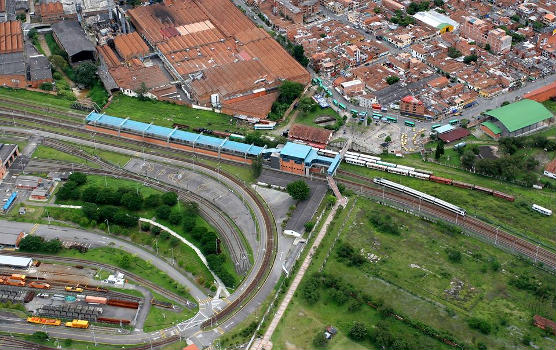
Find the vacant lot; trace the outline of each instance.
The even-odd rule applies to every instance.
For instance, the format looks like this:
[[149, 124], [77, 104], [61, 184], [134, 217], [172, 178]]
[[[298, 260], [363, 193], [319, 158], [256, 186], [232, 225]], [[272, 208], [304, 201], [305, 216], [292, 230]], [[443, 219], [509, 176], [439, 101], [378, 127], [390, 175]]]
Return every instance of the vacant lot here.
[[[537, 313], [550, 318], [555, 305], [555, 294], [552, 287], [556, 282], [555, 277], [514, 256], [472, 238], [461, 235], [451, 228], [437, 225], [360, 198], [353, 210], [348, 209], [341, 214], [321, 245], [305, 278], [320, 267], [329, 251], [330, 255], [324, 266], [323, 272], [341, 278], [352, 285], [358, 292], [366, 294], [410, 319], [419, 321], [435, 329], [452, 334], [458, 342], [477, 347], [481, 342], [490, 349], [513, 348], [528, 348], [523, 343], [523, 338], [528, 335], [536, 348], [551, 349], [556, 345], [554, 337], [546, 337], [545, 333], [531, 325], [532, 316]], [[359, 311], [351, 311], [350, 301], [338, 306], [338, 296], [329, 294], [321, 288], [319, 301], [312, 305], [304, 299], [302, 292], [298, 290], [273, 341], [280, 348], [308, 348], [315, 332], [327, 325], [334, 325], [340, 329], [340, 336], [331, 342], [330, 348], [358, 348], [344, 337], [352, 321], [357, 320], [366, 324], [368, 328], [375, 329], [380, 322], [390, 322], [392, 330], [400, 325], [391, 318], [382, 319], [376, 311], [365, 306]], [[411, 340], [411, 349], [442, 348], [431, 338], [420, 339], [412, 327], [401, 334]], [[347, 242], [364, 261], [359, 265], [355, 265], [345, 258], [340, 258], [340, 249]], [[488, 335], [469, 327], [468, 322], [473, 316], [488, 325]], [[372, 222], [372, 216], [384, 219], [394, 227], [393, 231]], [[330, 247], [339, 233], [339, 239], [334, 248]], [[543, 291], [533, 286], [547, 286]], [[362, 342], [365, 347], [373, 344]], [[340, 233], [341, 223], [346, 220]]]
[[[317, 127], [321, 127], [326, 124], [317, 124], [314, 122], [315, 118], [323, 116], [328, 116], [336, 118], [340, 117], [338, 113], [331, 108], [324, 108], [324, 109], [319, 106], [317, 106], [314, 112], [309, 111], [307, 112], [300, 111], [296, 118], [295, 123], [311, 126]], [[333, 125], [335, 121], [329, 123]]]
[[116, 95], [109, 106], [105, 111], [106, 114], [118, 117], [127, 118], [148, 123], [152, 122], [157, 125], [172, 127], [173, 123], [185, 124], [192, 128], [205, 128], [222, 131], [227, 130], [231, 132], [245, 132], [253, 129], [249, 126], [239, 124], [237, 120], [230, 116], [209, 111], [199, 110], [160, 101], [140, 101], [139, 99], [121, 95]]

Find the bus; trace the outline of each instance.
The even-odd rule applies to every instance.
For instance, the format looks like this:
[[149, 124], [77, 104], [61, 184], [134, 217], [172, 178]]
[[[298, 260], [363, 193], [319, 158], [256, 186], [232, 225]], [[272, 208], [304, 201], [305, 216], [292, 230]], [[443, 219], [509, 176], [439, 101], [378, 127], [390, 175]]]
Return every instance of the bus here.
[[338, 101], [335, 99], [333, 99], [333, 104], [336, 106], [338, 106]]
[[332, 92], [328, 88], [324, 87], [324, 91], [326, 92], [327, 96], [332, 96]]
[[338, 104], [338, 105], [340, 109], [346, 110], [347, 109], [345, 105], [341, 103]]
[[397, 123], [397, 118], [389, 116], [385, 118], [388, 120], [386, 121], [393, 123]]
[[378, 118], [378, 119], [382, 118], [382, 115], [378, 113], [373, 113], [373, 118], [376, 118], [374, 119]]
[[449, 121], [449, 124], [452, 125], [456, 125], [460, 122], [456, 119]]
[[316, 80], [316, 82], [320, 85], [322, 85], [322, 82], [321, 78], [317, 77]]
[[312, 78], [312, 84], [316, 85], [318, 83], [317, 78]]
[[415, 123], [411, 121], [406, 120], [405, 122], [404, 120], [404, 124], [407, 126], [411, 127], [415, 127]]
[[357, 110], [353, 109], [350, 110], [350, 111], [353, 115], [357, 116], [358, 112]]
[[431, 126], [431, 130], [435, 130], [435, 129], [440, 127], [442, 125], [438, 124], [435, 124]]

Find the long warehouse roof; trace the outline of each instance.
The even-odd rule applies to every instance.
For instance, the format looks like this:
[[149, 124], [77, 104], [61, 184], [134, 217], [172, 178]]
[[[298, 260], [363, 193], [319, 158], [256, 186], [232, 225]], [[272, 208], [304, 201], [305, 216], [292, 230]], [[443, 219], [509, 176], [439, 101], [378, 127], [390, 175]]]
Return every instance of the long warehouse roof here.
[[529, 99], [524, 99], [484, 113], [497, 119], [511, 132], [521, 129], [552, 117], [552, 113], [540, 103]]
[[131, 131], [136, 133], [153, 135], [158, 137], [167, 138], [170, 136], [174, 140], [188, 142], [201, 146], [208, 146], [216, 148], [221, 147], [221, 149], [236, 152], [245, 153], [256, 156], [263, 152], [263, 147], [227, 140], [219, 138], [161, 126], [111, 116], [92, 112], [87, 116], [86, 121], [97, 125], [106, 126], [124, 131]]
[[4, 255], [0, 255], [0, 265], [8, 266], [12, 266], [27, 267], [31, 264], [32, 260], [31, 258], [24, 257], [20, 257]]

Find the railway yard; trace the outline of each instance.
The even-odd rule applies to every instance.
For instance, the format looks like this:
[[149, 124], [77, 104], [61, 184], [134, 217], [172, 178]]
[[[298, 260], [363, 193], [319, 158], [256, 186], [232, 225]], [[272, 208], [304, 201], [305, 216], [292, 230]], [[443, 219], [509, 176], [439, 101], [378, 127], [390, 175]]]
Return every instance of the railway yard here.
[[[554, 291], [530, 285], [552, 283], [556, 266], [556, 250], [551, 238], [522, 231], [520, 227], [498, 224], [496, 215], [479, 215], [469, 203], [444, 194], [466, 192], [473, 198], [487, 198], [505, 209], [531, 205], [524, 189], [490, 184], [475, 175], [451, 177], [435, 169], [404, 164], [395, 159], [345, 150], [316, 151], [321, 156], [342, 157], [342, 163], [332, 175], [311, 173], [311, 197], [294, 205], [281, 193], [288, 183], [304, 177], [270, 168], [269, 160], [263, 160], [263, 174], [258, 178], [251, 173], [252, 164], [266, 149], [231, 145], [217, 148], [208, 139], [179, 144], [178, 138], [161, 142], [156, 135], [140, 137], [130, 129], [125, 132], [101, 127], [85, 114], [56, 106], [44, 106], [0, 96], [0, 139], [20, 143], [24, 148], [41, 147], [48, 156], [34, 157], [33, 150], [12, 166], [0, 187], [1, 195], [17, 192], [0, 219], [6, 229], [48, 242], [59, 238], [61, 247], [55, 252], [7, 248], [0, 252], [0, 259], [29, 258], [33, 261], [28, 267], [1, 266], [0, 274], [0, 347], [19, 349], [56, 349], [63, 339], [73, 339], [75, 349], [97, 344], [110, 349], [177, 349], [192, 343], [200, 348], [259, 349], [312, 347], [313, 337], [334, 327], [339, 334], [326, 339], [331, 348], [378, 348], [374, 340], [357, 341], [349, 335], [351, 324], [360, 320], [370, 330], [390, 326], [393, 332], [414, 332], [416, 348], [494, 348], [511, 345], [525, 349], [523, 337], [530, 337], [538, 349], [551, 348], [555, 343], [554, 336], [531, 325], [533, 314], [554, 320], [549, 311], [555, 304]], [[146, 198], [174, 191], [178, 201], [167, 210], [178, 212], [195, 202], [204, 232], [215, 232], [217, 246], [207, 249], [180, 218], [177, 225], [158, 217], [159, 210], [129, 209], [127, 215], [141, 220], [127, 228], [115, 223], [115, 216], [90, 219], [83, 214], [89, 203], [78, 198], [60, 199], [60, 193], [71, 179], [59, 179], [45, 200], [31, 200], [32, 190], [18, 187], [20, 176], [38, 176], [45, 184], [49, 173], [85, 174], [100, 187], [129, 188]], [[309, 302], [305, 295], [312, 278], [338, 278], [339, 272], [350, 285], [358, 291], [345, 298], [326, 286], [316, 287], [317, 301]], [[315, 254], [289, 306], [281, 313], [275, 311], [300, 264], [295, 264], [308, 254]], [[307, 251], [332, 209], [331, 200], [336, 195], [342, 202], [316, 253]], [[218, 254], [225, 256], [228, 272], [235, 277], [235, 285], [226, 285], [212, 259]], [[460, 262], [447, 260], [444, 270], [432, 257], [424, 258], [422, 248], [441, 255], [458, 250]], [[471, 319], [488, 320], [490, 335], [469, 325]], [[487, 286], [486, 281], [472, 276], [481, 272], [491, 274], [497, 285]], [[271, 322], [278, 326], [265, 342], [258, 339]], [[359, 272], [354, 272], [350, 254], [360, 254]], [[416, 250], [413, 263], [402, 257], [405, 248]], [[51, 340], [41, 342], [31, 337], [39, 331], [47, 333]], [[443, 323], [415, 310], [438, 312]], [[543, 190], [542, 206], [554, 199], [553, 193]], [[415, 309], [391, 297], [414, 299]], [[506, 310], [492, 301], [497, 298], [509, 299]], [[116, 212], [121, 206], [99, 203], [96, 211], [106, 207]], [[543, 225], [553, 219], [531, 211]], [[487, 309], [487, 305], [504, 315], [503, 322]], [[160, 222], [156, 232], [144, 222]], [[392, 310], [383, 312], [379, 303], [388, 303]], [[180, 253], [193, 257], [180, 263]], [[385, 287], [368, 287], [372, 280]], [[425, 239], [428, 226], [433, 241]], [[285, 229], [300, 236], [284, 235]], [[386, 219], [375, 219], [381, 211]], [[272, 317], [280, 313], [282, 322]], [[192, 270], [191, 264], [204, 265]]]

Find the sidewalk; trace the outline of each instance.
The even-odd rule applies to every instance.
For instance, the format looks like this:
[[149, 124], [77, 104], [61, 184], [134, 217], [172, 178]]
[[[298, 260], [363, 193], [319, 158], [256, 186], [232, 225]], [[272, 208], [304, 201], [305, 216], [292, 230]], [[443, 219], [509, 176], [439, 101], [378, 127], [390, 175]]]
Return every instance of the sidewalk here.
[[253, 343], [252, 350], [271, 350], [273, 345], [270, 340], [289, 304], [306, 271], [310, 264], [313, 256], [325, 235], [331, 222], [335, 215], [340, 204], [338, 200], [328, 215], [328, 216], [303, 262], [298, 272], [288, 290], [268, 328], [262, 339], [258, 339]]

